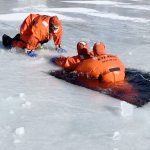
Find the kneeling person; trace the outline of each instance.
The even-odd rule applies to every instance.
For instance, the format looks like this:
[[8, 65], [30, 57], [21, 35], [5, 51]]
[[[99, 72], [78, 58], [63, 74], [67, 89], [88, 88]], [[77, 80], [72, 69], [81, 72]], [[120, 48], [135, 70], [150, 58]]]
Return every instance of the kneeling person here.
[[60, 50], [61, 49], [62, 41], [63, 30], [61, 20], [56, 16], [51, 16], [36, 14], [30, 14], [23, 22], [20, 28], [20, 33], [15, 36], [14, 38], [10, 38], [10, 37], [4, 34], [2, 38], [3, 40], [3, 45], [6, 47], [10, 46], [15, 47], [22, 48], [27, 50], [27, 52], [31, 52], [37, 49], [38, 47], [52, 39], [54, 40], [54, 42], [56, 50]]

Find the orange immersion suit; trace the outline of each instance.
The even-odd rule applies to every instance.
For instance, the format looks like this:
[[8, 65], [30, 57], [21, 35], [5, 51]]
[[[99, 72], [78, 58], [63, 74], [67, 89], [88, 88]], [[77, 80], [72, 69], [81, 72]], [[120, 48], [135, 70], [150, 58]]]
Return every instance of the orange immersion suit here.
[[20, 40], [18, 41], [13, 41], [12, 45], [13, 47], [26, 48], [30, 50], [32, 50], [38, 48], [39, 44], [44, 42], [45, 40], [47, 42], [53, 38], [55, 46], [57, 45], [61, 45], [61, 40], [63, 32], [62, 27], [61, 20], [59, 23], [59, 28], [57, 32], [50, 32], [49, 26], [50, 22], [51, 16], [35, 14], [30, 14], [24, 21], [21, 26], [20, 29]]
[[67, 70], [72, 71], [76, 68], [79, 63], [85, 59], [90, 58], [90, 56], [86, 55], [88, 56], [78, 55], [77, 56], [67, 57], [63, 57], [57, 58], [56, 63], [57, 65], [62, 67], [63, 68]]
[[72, 71], [76, 68], [79, 63], [84, 60], [87, 59], [91, 58], [92, 54], [91, 56], [91, 52], [89, 52], [88, 44], [85, 42], [81, 41], [77, 43], [77, 51], [78, 55], [70, 57], [60, 57], [56, 59], [56, 63], [57, 65], [62, 67], [63, 68], [67, 70]]
[[107, 82], [114, 83], [119, 81], [123, 81], [125, 77], [125, 67], [124, 65], [118, 57], [110, 54], [102, 54], [102, 55], [85, 60], [80, 63], [79, 64], [76, 68], [75, 71], [77, 71], [77, 73], [84, 75], [91, 78], [96, 78], [96, 79], [100, 78], [103, 81], [109, 83]]

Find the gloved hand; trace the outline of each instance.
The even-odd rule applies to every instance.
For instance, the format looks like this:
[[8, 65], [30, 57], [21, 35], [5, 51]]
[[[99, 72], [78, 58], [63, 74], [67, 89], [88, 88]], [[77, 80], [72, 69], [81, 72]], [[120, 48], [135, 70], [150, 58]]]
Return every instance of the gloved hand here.
[[38, 55], [38, 54], [34, 52], [36, 51], [34, 51], [30, 50], [32, 51], [27, 51], [27, 55], [31, 57], [37, 57]]
[[64, 49], [60, 47], [55, 49], [57, 50], [56, 51], [59, 53], [64, 53], [68, 52]]
[[56, 62], [58, 58], [57, 55], [56, 57], [53, 57], [49, 60], [53, 63], [57, 63]]

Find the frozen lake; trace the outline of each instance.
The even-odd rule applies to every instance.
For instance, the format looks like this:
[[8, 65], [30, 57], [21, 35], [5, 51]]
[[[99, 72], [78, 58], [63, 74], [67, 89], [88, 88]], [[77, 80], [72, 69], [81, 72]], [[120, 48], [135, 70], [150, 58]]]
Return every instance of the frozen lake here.
[[[47, 43], [44, 50], [39, 51], [39, 58], [36, 59], [30, 58], [13, 49], [6, 51], [0, 41], [0, 150], [92, 150], [128, 150], [149, 150], [150, 145], [149, 141], [150, 135], [149, 131], [150, 125], [149, 112], [150, 114], [150, 103], [141, 108], [137, 108], [129, 104], [107, 96], [103, 94], [59, 80], [47, 74], [50, 70], [58, 69], [59, 68], [50, 63], [50, 58], [58, 54], [53, 50], [54, 46], [52, 42]], [[134, 68], [150, 72], [150, 57], [149, 53], [150, 43], [150, 2], [145, 0], [95, 1], [82, 1], [38, 0], [34, 1], [26, 0], [0, 0], [0, 37], [5, 33], [11, 36], [18, 34], [20, 25], [25, 18], [30, 13], [37, 13], [49, 15], [58, 15], [62, 21], [64, 30], [63, 41], [63, 47], [69, 51], [65, 56], [76, 55], [76, 43], [81, 40], [87, 41], [92, 49], [93, 44], [98, 41], [102, 41], [106, 44], [108, 52], [119, 56], [128, 68]]]

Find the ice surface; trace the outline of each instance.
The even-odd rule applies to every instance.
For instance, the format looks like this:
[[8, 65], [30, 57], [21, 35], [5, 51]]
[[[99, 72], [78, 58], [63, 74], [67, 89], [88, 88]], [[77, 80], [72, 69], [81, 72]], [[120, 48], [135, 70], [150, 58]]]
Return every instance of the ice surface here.
[[[142, 7], [139, 3], [139, 5], [134, 4], [133, 6], [132, 3], [133, 0], [129, 3], [127, 2], [123, 3], [125, 2], [110, 1], [99, 1], [93, 0], [95, 1], [64, 1], [62, 2], [69, 3], [73, 3], [84, 4], [101, 5], [105, 6], [104, 5], [111, 7], [112, 7], [116, 6], [114, 7], [124, 8], [135, 9], [146, 10], [150, 10], [150, 6], [148, 5], [142, 5]], [[138, 1], [140, 0], [136, 0]]]
[[[98, 92], [92, 91], [82, 87], [76, 86], [48, 75], [49, 70], [60, 69], [51, 63], [49, 59], [53, 56], [58, 56], [59, 54], [55, 52], [53, 42], [44, 45], [45, 49], [38, 52], [39, 58], [33, 59], [23, 54], [22, 50], [13, 49], [6, 51], [0, 42], [0, 150], [79, 150], [135, 150], [148, 150], [150, 146], [149, 140], [150, 136], [149, 130], [150, 128], [150, 122], [149, 117], [150, 109], [148, 104], [141, 108], [136, 108], [129, 104], [107, 96]], [[35, 1], [23, 0], [15, 0], [11, 2], [8, 0], [0, 0], [0, 37], [5, 33], [13, 36], [19, 31], [19, 27], [25, 17], [30, 13], [38, 13], [50, 15], [57, 15], [62, 19], [64, 30], [63, 43], [63, 47], [69, 51], [66, 55], [71, 55], [76, 54], [76, 43], [81, 40], [87, 41], [92, 49], [94, 42], [101, 41], [105, 42], [109, 53], [117, 54], [128, 67], [139, 69], [146, 71], [150, 71], [150, 57], [149, 52], [150, 42], [149, 29], [150, 23], [149, 8], [150, 4], [149, 1], [134, 0], [122, 1], [67, 1], [39, 0]]]

